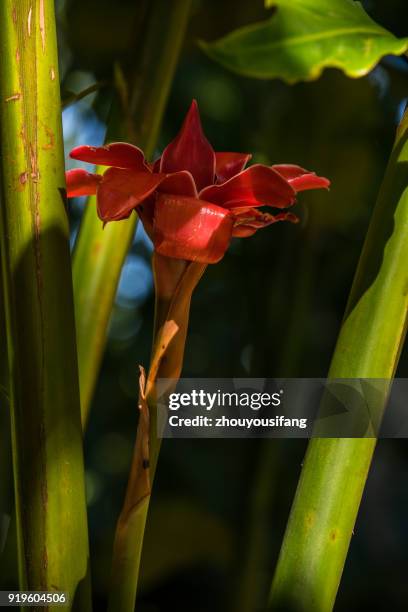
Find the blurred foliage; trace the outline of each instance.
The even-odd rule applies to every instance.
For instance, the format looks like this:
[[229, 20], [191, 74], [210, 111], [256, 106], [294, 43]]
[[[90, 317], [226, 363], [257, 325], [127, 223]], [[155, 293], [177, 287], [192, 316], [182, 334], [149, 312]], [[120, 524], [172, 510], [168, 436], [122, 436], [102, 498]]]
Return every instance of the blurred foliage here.
[[272, 16], [261, 22], [244, 26], [220, 39], [210, 43], [202, 41], [200, 46], [212, 58], [234, 72], [251, 77], [267, 79], [280, 78], [289, 83], [312, 80], [318, 78], [325, 67], [338, 68], [350, 77], [360, 77], [372, 70], [379, 60], [387, 54], [401, 55], [408, 49], [408, 39], [399, 39], [376, 23], [367, 15], [360, 3], [353, 0], [331, 0], [329, 11], [326, 0], [266, 0], [264, 5], [274, 9]]
[[[331, 192], [303, 194], [297, 206], [303, 222], [297, 226], [275, 225], [249, 239], [235, 240], [223, 261], [209, 268], [194, 295], [184, 375], [205, 377], [252, 376], [324, 376], [327, 371], [358, 257], [401, 113], [408, 96], [408, 62], [387, 58], [364, 79], [350, 80], [337, 70], [327, 70], [319, 81], [289, 86], [277, 80], [257, 81], [232, 74], [208, 59], [198, 48], [197, 39], [212, 40], [265, 17], [262, 1], [224, 0], [197, 0], [161, 133], [160, 149], [177, 131], [193, 96], [198, 99], [205, 131], [216, 149], [253, 152], [255, 161], [298, 163], [332, 179]], [[253, 610], [261, 606], [272, 573], [300, 469], [305, 443], [298, 440], [275, 441], [247, 440], [167, 440], [163, 445], [146, 538], [140, 612], [156, 612], [173, 608], [178, 610], [250, 612], [243, 596], [237, 600], [238, 585], [253, 592]], [[93, 581], [97, 610], [105, 604], [114, 527], [122, 502], [137, 423], [137, 365], [148, 363], [152, 333], [153, 299], [149, 263], [151, 248], [140, 227], [123, 273], [112, 318], [107, 349], [85, 441], [89, 511], [93, 561]], [[404, 610], [408, 596], [407, 565], [408, 450], [405, 441], [380, 441], [337, 602], [337, 611]], [[60, 0], [60, 46], [63, 89], [77, 92], [97, 81], [111, 81], [115, 61], [131, 71], [134, 45], [127, 35], [143, 17], [146, 1]], [[103, 129], [110, 98], [106, 88], [63, 111], [67, 151], [76, 143], [96, 144], [103, 140]], [[371, 0], [363, 4], [374, 20], [400, 37], [408, 35], [404, 0]], [[1, 589], [13, 585], [12, 529], [0, 562]], [[84, 205], [80, 200], [70, 207], [73, 241]], [[408, 376], [408, 354], [403, 353], [398, 374]], [[261, 544], [254, 561], [249, 543], [255, 537]], [[248, 583], [243, 585], [242, 576], [246, 567], [252, 568]]]

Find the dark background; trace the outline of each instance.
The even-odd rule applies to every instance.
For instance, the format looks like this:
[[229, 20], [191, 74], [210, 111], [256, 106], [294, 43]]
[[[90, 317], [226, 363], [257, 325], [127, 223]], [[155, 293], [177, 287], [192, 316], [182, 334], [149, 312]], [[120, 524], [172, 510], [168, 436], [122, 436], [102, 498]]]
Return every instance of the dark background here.
[[[196, 39], [212, 40], [239, 26], [268, 16], [260, 1], [234, 0], [196, 0], [161, 131], [158, 153], [176, 133], [193, 97], [197, 98], [206, 134], [216, 150], [252, 151], [255, 161], [266, 163], [294, 162], [332, 179], [331, 193], [312, 192], [301, 195], [298, 209], [302, 222], [297, 226], [279, 224], [263, 230], [250, 239], [235, 240], [222, 262], [209, 267], [194, 296], [183, 376], [210, 377], [318, 377], [326, 375], [359, 254], [398, 123], [408, 95], [408, 60], [386, 58], [367, 78], [351, 80], [331, 69], [316, 82], [288, 86], [279, 81], [259, 81], [235, 76], [212, 62], [197, 48]], [[305, 441], [219, 440], [167, 440], [163, 445], [146, 536], [139, 612], [175, 610], [250, 612], [263, 609], [305, 449]], [[105, 604], [114, 525], [122, 503], [137, 421], [138, 363], [148, 364], [152, 327], [153, 291], [149, 260], [151, 247], [139, 229], [124, 269], [111, 322], [108, 343], [85, 443], [94, 590], [98, 609]], [[336, 611], [405, 610], [408, 599], [408, 446], [405, 440], [381, 440], [378, 445], [337, 600]], [[62, 88], [78, 91], [96, 81], [111, 81], [114, 61], [132, 65], [132, 41], [145, 0], [68, 0], [58, 2]], [[74, 144], [98, 144], [103, 141], [109, 92], [104, 90], [63, 111], [67, 153]], [[370, 15], [398, 36], [408, 36], [405, 0], [363, 2]], [[0, 561], [0, 589], [14, 585], [13, 528]], [[73, 243], [84, 203], [76, 201], [71, 207]], [[408, 355], [402, 354], [398, 375], [408, 377]], [[1, 487], [7, 492], [8, 474], [2, 475]]]

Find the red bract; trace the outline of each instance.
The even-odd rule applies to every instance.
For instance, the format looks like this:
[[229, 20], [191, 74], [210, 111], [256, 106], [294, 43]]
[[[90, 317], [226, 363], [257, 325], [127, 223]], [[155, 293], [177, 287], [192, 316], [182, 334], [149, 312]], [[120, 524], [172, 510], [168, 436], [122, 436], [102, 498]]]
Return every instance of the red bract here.
[[222, 258], [233, 236], [248, 237], [259, 229], [278, 221], [298, 221], [297, 217], [286, 210], [275, 215], [260, 211], [259, 207], [270, 206], [280, 209], [287, 209], [295, 203], [297, 193], [304, 190], [329, 187], [329, 181], [295, 165], [281, 165], [269, 166], [257, 164], [244, 169], [251, 156], [247, 154], [223, 152], [216, 154], [202, 131], [197, 103], [193, 101], [179, 134], [164, 150], [162, 156], [152, 164], [147, 163], [141, 149], [126, 143], [114, 143], [101, 147], [79, 146], [70, 153], [72, 158], [99, 165], [110, 166], [102, 176], [77, 169], [66, 172], [68, 197], [97, 194], [98, 215], [104, 223], [129, 217], [133, 210], [137, 211], [158, 253], [165, 256], [204, 263], [215, 263]]

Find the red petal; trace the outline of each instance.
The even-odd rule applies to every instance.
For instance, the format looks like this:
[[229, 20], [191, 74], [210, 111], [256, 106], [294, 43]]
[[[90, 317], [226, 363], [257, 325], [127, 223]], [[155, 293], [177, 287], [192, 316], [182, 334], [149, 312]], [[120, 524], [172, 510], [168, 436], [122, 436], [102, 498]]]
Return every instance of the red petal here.
[[235, 224], [242, 223], [248, 223], [259, 222], [273, 216], [268, 213], [264, 213], [256, 208], [246, 207], [241, 208], [234, 208], [232, 212], [233, 216], [235, 220]]
[[207, 202], [193, 198], [162, 195], [156, 200], [154, 218], [154, 234], [153, 239], [156, 251], [162, 255], [169, 257], [204, 263], [215, 263], [221, 259], [229, 246], [233, 224], [233, 219], [229, 212], [222, 208]]
[[112, 166], [122, 168], [131, 168], [141, 172], [148, 171], [143, 152], [138, 148], [128, 143], [116, 142], [100, 147], [80, 146], [73, 149], [70, 154], [71, 158], [98, 165]]
[[313, 173], [309, 173], [294, 179], [290, 181], [291, 186], [295, 189], [296, 192], [307, 190], [324, 188], [325, 189], [329, 189], [330, 185], [330, 181], [324, 177], [317, 176]]
[[230, 152], [216, 152], [216, 175], [219, 183], [222, 183], [231, 178], [243, 170], [245, 166], [252, 156], [251, 154], [246, 154]]
[[[160, 175], [163, 179], [157, 189], [158, 192], [171, 193], [169, 194], [176, 195], [197, 197], [196, 187], [193, 178], [189, 172], [184, 171], [168, 175]], [[155, 195], [150, 195], [144, 203], [138, 207], [138, 213], [147, 234], [152, 238], [155, 197]]]
[[170, 173], [185, 170], [189, 171], [192, 175], [196, 183], [198, 190], [214, 182], [215, 170], [215, 154], [212, 147], [203, 133], [197, 104], [194, 99], [183, 123], [181, 130], [174, 140], [166, 147], [162, 155], [160, 171], [166, 173]]
[[297, 165], [291, 164], [278, 164], [271, 167], [285, 178], [289, 180], [293, 179], [308, 173], [308, 171], [301, 167]]
[[152, 165], [152, 172], [158, 173], [159, 171], [160, 173], [161, 157], [160, 157], [154, 161]]
[[310, 172], [296, 165], [283, 164], [281, 165], [275, 165], [271, 167], [278, 172], [282, 176], [287, 179], [296, 192], [313, 189], [326, 188], [327, 190], [330, 186], [330, 181], [326, 178], [317, 176], [314, 172]]
[[142, 204], [137, 207], [137, 212], [140, 219], [147, 234], [152, 241], [153, 231], [154, 207], [156, 200], [156, 193], [153, 193], [144, 200]]
[[285, 179], [277, 172], [271, 168], [258, 164], [252, 166], [224, 183], [220, 185], [214, 185], [206, 188], [200, 192], [199, 197], [206, 200], [225, 206], [226, 208], [270, 205], [280, 208], [284, 208], [290, 206], [295, 201], [295, 191]]
[[66, 172], [66, 177], [67, 197], [72, 197], [96, 194], [97, 188], [102, 178], [100, 175], [90, 173], [82, 169], [77, 168]]
[[288, 221], [294, 223], [298, 223], [299, 220], [297, 216], [291, 213], [285, 212], [287, 213], [281, 213], [274, 215], [260, 213], [260, 215], [251, 220], [250, 216], [246, 219], [242, 216], [238, 216], [239, 223], [233, 227], [232, 237], [247, 237], [251, 236], [259, 229], [266, 227], [271, 224], [281, 221]]
[[163, 180], [158, 188], [158, 191], [171, 194], [197, 198], [197, 193], [196, 186], [192, 175], [187, 171], [181, 171], [166, 176], [162, 174], [158, 176], [164, 177]]
[[164, 179], [163, 175], [153, 174], [146, 172], [137, 172], [127, 169], [109, 168], [104, 174], [101, 182], [98, 188], [97, 195], [98, 215], [105, 222], [127, 218], [138, 204], [139, 204], [155, 191], [157, 187]]

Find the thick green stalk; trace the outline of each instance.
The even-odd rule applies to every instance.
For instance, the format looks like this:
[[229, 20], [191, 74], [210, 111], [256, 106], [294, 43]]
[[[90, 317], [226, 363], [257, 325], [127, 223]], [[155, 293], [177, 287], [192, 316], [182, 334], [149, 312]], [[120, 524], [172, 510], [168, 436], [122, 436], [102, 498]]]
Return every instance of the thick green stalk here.
[[[104, 229], [96, 214], [93, 197], [91, 198], [84, 215], [74, 252], [73, 275], [77, 332], [82, 414], [83, 425], [87, 422], [90, 405], [104, 350], [108, 325], [122, 266], [133, 238], [137, 218], [135, 212], [128, 220], [109, 224]], [[136, 65], [135, 81], [128, 109], [124, 113], [123, 125], [108, 128], [108, 137], [123, 138], [138, 145], [149, 157], [153, 154], [162, 116], [177, 63], [190, 9], [191, 0], [175, 0], [170, 3], [154, 0], [149, 3], [149, 12], [141, 40], [141, 48], [135, 59]]]
[[65, 590], [71, 599], [70, 608], [85, 610], [90, 609], [87, 527], [82, 442], [71, 273], [68, 238], [69, 234], [64, 195], [64, 169], [54, 5], [53, 0], [3, 0], [0, 4], [0, 96], [2, 193], [1, 198], [1, 242], [10, 378], [12, 437], [21, 588], [33, 590]]
[[[298, 612], [329, 612], [333, 607], [375, 445], [376, 439], [316, 439], [310, 442], [286, 531], [271, 591], [270, 609]], [[406, 331], [408, 304], [408, 233], [408, 118], [407, 113], [401, 124], [365, 242], [329, 373], [330, 378], [370, 378], [393, 379]]]

